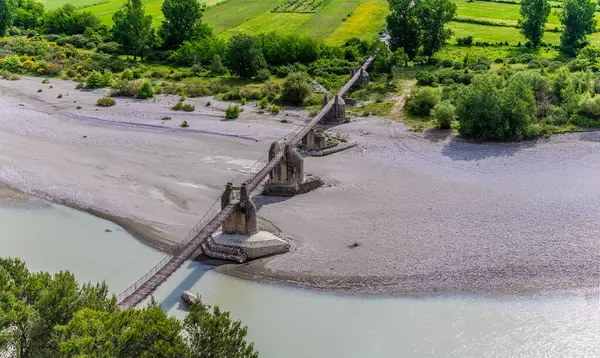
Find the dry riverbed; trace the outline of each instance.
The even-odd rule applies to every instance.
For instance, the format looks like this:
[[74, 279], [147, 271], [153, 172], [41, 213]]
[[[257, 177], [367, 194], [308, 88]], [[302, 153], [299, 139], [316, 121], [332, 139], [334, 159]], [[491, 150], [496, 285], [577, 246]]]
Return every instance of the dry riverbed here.
[[[328, 185], [313, 192], [292, 198], [255, 197], [262, 225], [273, 224], [292, 240], [292, 253], [248, 264], [220, 266], [221, 271], [258, 280], [369, 295], [392, 295], [454, 292], [515, 293], [580, 290], [597, 291], [600, 278], [600, 132], [562, 135], [531, 143], [477, 145], [440, 132], [412, 133], [404, 125], [375, 118], [358, 118], [353, 122], [335, 128], [360, 144], [353, 149], [326, 157], [305, 159], [305, 171], [322, 177]], [[106, 92], [74, 90], [74, 83], [56, 80], [42, 86], [40, 78], [25, 78], [17, 82], [0, 81], [0, 182], [19, 190], [90, 211], [115, 220], [151, 246], [167, 248], [181, 240], [219, 196], [226, 182], [254, 163], [266, 151], [272, 141], [287, 134], [306, 119], [304, 113], [290, 110], [277, 116], [260, 115], [250, 103], [237, 121], [224, 121], [225, 104], [211, 98], [212, 106], [205, 106], [207, 99], [189, 99], [197, 107], [194, 113], [181, 113], [169, 109], [179, 98], [158, 96], [155, 102], [118, 98], [116, 107], [100, 108], [93, 104]], [[23, 200], [21, 195], [0, 186], [0, 200]], [[178, 127], [184, 119], [191, 128]], [[283, 117], [292, 123], [280, 123]]]

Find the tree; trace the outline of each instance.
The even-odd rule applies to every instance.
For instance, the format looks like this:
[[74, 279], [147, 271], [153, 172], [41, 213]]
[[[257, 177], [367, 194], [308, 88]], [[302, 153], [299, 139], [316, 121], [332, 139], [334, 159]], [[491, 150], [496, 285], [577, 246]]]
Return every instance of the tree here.
[[17, 4], [16, 0], [0, 0], [0, 35], [5, 35], [8, 28], [12, 26], [15, 13], [17, 9]]
[[420, 40], [422, 47], [423, 55], [430, 57], [447, 43], [452, 34], [452, 30], [445, 28], [445, 25], [452, 20], [456, 13], [456, 4], [450, 0], [421, 0], [415, 8], [420, 31]]
[[250, 78], [256, 75], [258, 70], [267, 67], [267, 65], [259, 42], [257, 38], [249, 35], [236, 35], [230, 39], [225, 55], [225, 61], [228, 68], [235, 74], [242, 78]]
[[163, 41], [163, 47], [167, 49], [173, 49], [178, 47], [184, 42], [209, 31], [212, 35], [212, 31], [204, 29], [205, 25], [201, 22], [203, 12], [206, 7], [203, 3], [202, 5], [196, 0], [165, 0], [162, 5], [162, 11], [165, 19], [162, 24], [159, 34]]
[[127, 0], [124, 6], [113, 15], [113, 20], [114, 24], [113, 31], [113, 35], [115, 42], [119, 43], [126, 53], [134, 55], [134, 61], [139, 55], [143, 61], [145, 52], [154, 43], [154, 31], [151, 26], [152, 24], [152, 15], [145, 15], [145, 7], [140, 0]]
[[390, 36], [390, 46], [393, 52], [399, 48], [403, 48], [405, 53], [411, 58], [414, 58], [418, 53], [420, 45], [418, 21], [416, 17], [414, 2], [413, 0], [389, 0], [390, 13], [387, 17], [387, 25]]
[[403, 48], [405, 52], [410, 58], [414, 58], [420, 51], [425, 55], [430, 57], [444, 45], [446, 44], [452, 33], [451, 29], [446, 29], [445, 26], [454, 16], [456, 12], [456, 5], [450, 0], [388, 0], [390, 5], [390, 13], [387, 18], [388, 28], [391, 37], [390, 42], [391, 49], [395, 51], [398, 48]]
[[245, 341], [247, 333], [247, 327], [241, 325], [240, 321], [232, 321], [228, 312], [223, 312], [216, 306], [212, 313], [207, 305], [205, 305], [199, 300], [190, 307], [190, 311], [184, 321], [184, 329], [186, 333], [187, 341], [189, 348], [189, 357], [194, 358], [218, 358], [225, 357], [248, 358], [257, 358], [258, 354], [254, 349], [253, 344]]
[[83, 34], [87, 28], [97, 29], [100, 25], [100, 19], [89, 11], [80, 13], [74, 5], [67, 3], [61, 7], [47, 12], [43, 20], [43, 30], [48, 33], [73, 35], [71, 34]]
[[290, 104], [297, 105], [301, 105], [305, 99], [309, 96], [311, 92], [311, 88], [304, 75], [304, 74], [298, 72], [296, 73], [292, 73], [288, 75], [283, 85], [281, 97], [282, 101]]
[[34, 28], [40, 26], [42, 22], [44, 14], [44, 5], [40, 2], [36, 0], [18, 0], [17, 4], [17, 8], [13, 24], [24, 28]]
[[585, 45], [587, 35], [593, 33], [595, 29], [596, 23], [594, 16], [596, 9], [596, 2], [589, 0], [565, 0], [563, 4], [563, 10], [559, 16], [564, 28], [561, 37], [561, 45], [563, 50], [570, 51], [580, 48]]
[[521, 28], [521, 32], [529, 41], [534, 47], [538, 47], [542, 40], [544, 33], [547, 20], [551, 11], [551, 7], [547, 0], [522, 0], [520, 10], [521, 17], [519, 20], [519, 24]]

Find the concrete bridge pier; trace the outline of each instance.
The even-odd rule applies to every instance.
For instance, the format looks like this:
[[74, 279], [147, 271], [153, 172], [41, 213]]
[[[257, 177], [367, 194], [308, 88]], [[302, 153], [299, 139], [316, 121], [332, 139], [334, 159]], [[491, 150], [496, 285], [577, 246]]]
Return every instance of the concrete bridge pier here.
[[257, 210], [255, 205], [251, 199], [247, 187], [245, 183], [238, 188], [233, 187], [232, 183], [227, 183], [226, 188], [221, 198], [221, 208], [223, 209], [231, 203], [234, 190], [239, 190], [239, 201], [236, 205], [235, 211], [231, 215], [222, 225], [222, 231], [216, 233], [210, 237], [201, 245], [202, 253], [207, 256], [212, 258], [237, 262], [242, 263], [248, 260], [270, 255], [288, 252], [290, 245], [284, 240], [271, 233], [264, 231], [259, 231], [257, 223]]
[[307, 149], [312, 150], [324, 150], [327, 146], [327, 142], [326, 137], [322, 134], [317, 132], [312, 128], [305, 136], [302, 140], [302, 146]]
[[344, 123], [345, 119], [345, 112], [346, 104], [344, 100], [338, 94], [334, 98], [334, 103], [331, 109], [325, 114], [323, 118], [320, 122], [321, 124], [334, 125], [338, 125]]
[[269, 152], [269, 160], [273, 159], [282, 149], [284, 152], [284, 156], [278, 165], [273, 169], [269, 175], [269, 179], [265, 184], [263, 194], [273, 196], [293, 196], [298, 194], [302, 194], [317, 188], [323, 184], [322, 179], [312, 176], [306, 176], [304, 172], [304, 159], [301, 155], [297, 153], [294, 146], [288, 143], [283, 149], [278, 142], [274, 142], [271, 146]]

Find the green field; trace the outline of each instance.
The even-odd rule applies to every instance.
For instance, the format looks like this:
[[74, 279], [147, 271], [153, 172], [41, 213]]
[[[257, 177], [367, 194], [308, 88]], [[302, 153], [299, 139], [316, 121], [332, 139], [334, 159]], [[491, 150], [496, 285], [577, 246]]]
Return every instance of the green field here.
[[[332, 0], [326, 1], [312, 13], [306, 12], [271, 12], [277, 7], [285, 3], [289, 0], [199, 0], [208, 6], [203, 19], [214, 28], [217, 34], [227, 37], [242, 33], [258, 34], [264, 32], [275, 31], [279, 33], [309, 35], [332, 44], [339, 44], [352, 37], [357, 37], [365, 39], [372, 38], [384, 28], [388, 7], [388, 0]], [[496, 22], [516, 26], [519, 18], [519, 5], [463, 0], [454, 0], [457, 5], [457, 16], [461, 18]], [[453, 43], [456, 37], [473, 36], [475, 41], [488, 42], [509, 42], [512, 46], [526, 41], [517, 28], [513, 27], [490, 26], [460, 22], [453, 22], [449, 25], [454, 31]], [[55, 8], [69, 2], [97, 14], [104, 23], [110, 24], [114, 13], [122, 4], [124, 0], [42, 0], [47, 8]], [[155, 25], [159, 24], [162, 19], [161, 6], [163, 0], [145, 0], [146, 11], [153, 16]], [[547, 24], [548, 29], [561, 26], [557, 14], [560, 9], [553, 8]], [[544, 41], [553, 44], [559, 44], [560, 32], [546, 32]], [[600, 34], [596, 33], [590, 37], [592, 42], [600, 43]], [[595, 15], [600, 24], [600, 11]], [[560, 5], [560, 2], [550, 2], [554, 5]]]

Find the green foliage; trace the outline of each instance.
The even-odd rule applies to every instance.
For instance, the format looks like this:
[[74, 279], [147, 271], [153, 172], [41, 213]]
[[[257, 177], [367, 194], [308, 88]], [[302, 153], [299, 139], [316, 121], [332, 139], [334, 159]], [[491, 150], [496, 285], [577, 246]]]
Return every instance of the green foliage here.
[[223, 64], [222, 58], [219, 54], [215, 54], [212, 59], [211, 62], [211, 72], [216, 75], [221, 75], [225, 74], [227, 70]]
[[111, 90], [111, 96], [116, 97], [129, 97], [134, 98], [137, 96], [138, 92], [140, 86], [138, 82], [134, 81], [126, 80], [122, 79], [115, 84]]
[[180, 127], [185, 128], [189, 127], [189, 126], [188, 122], [184, 120], [181, 124]]
[[152, 15], [145, 15], [145, 7], [141, 0], [127, 0], [123, 8], [114, 13], [113, 18], [114, 24], [113, 31], [113, 35], [115, 42], [119, 43], [126, 53], [133, 54], [135, 60], [139, 55], [143, 60], [145, 54], [154, 41], [154, 31], [152, 28]]
[[255, 78], [257, 81], [264, 82], [268, 80], [269, 80], [271, 74], [269, 70], [266, 68], [258, 70], [256, 75]]
[[262, 109], [266, 109], [269, 105], [269, 99], [266, 97], [264, 97], [256, 103], [257, 106]]
[[122, 72], [121, 77], [122, 80], [133, 80], [133, 72], [129, 69], [127, 68]]
[[85, 88], [93, 89], [98, 88], [106, 87], [109, 83], [110, 79], [105, 75], [104, 75], [97, 71], [92, 71], [88, 76], [85, 81]]
[[233, 321], [230, 317], [228, 312], [224, 312], [215, 306], [211, 313], [209, 306], [204, 305], [200, 300], [192, 305], [188, 314], [184, 320], [183, 328], [186, 333], [188, 346], [190, 347], [190, 357], [195, 358], [219, 358], [224, 357], [247, 358], [258, 358], [258, 354], [254, 349], [253, 344], [245, 341], [247, 333], [247, 328], [242, 325], [240, 321]]
[[293, 73], [288, 76], [284, 82], [282, 90], [281, 99], [283, 102], [294, 105], [301, 105], [304, 101], [311, 93], [311, 87], [303, 73]]
[[99, 99], [98, 99], [96, 103], [97, 106], [104, 107], [110, 107], [116, 105], [116, 101], [113, 98], [109, 97], [103, 97]]
[[6, 70], [13, 73], [20, 73], [22, 68], [22, 64], [21, 63], [18, 55], [9, 55], [2, 59], [0, 63], [0, 67], [4, 70]]
[[273, 114], [277, 114], [281, 112], [282, 110], [282, 108], [280, 106], [273, 104], [267, 108]]
[[17, 11], [17, 0], [0, 0], [0, 35], [5, 35], [8, 28], [12, 26], [16, 11]]
[[164, 48], [169, 49], [174, 49], [181, 45], [184, 41], [190, 40], [194, 36], [203, 31], [200, 29], [202, 14], [206, 7], [198, 2], [198, 0], [165, 0], [161, 7], [164, 18], [159, 33], [163, 41]]
[[439, 128], [444, 129], [450, 129], [451, 124], [455, 117], [455, 107], [448, 101], [442, 101], [435, 105], [431, 111], [431, 115], [436, 122]]
[[459, 132], [479, 140], [485, 140], [504, 141], [510, 139], [519, 139], [523, 137], [523, 131], [531, 122], [535, 109], [535, 100], [533, 91], [524, 77], [512, 77], [506, 86], [500, 89], [501, 80], [496, 74], [483, 74], [475, 77], [473, 84], [465, 89], [458, 99], [456, 111], [460, 122]]
[[416, 1], [408, 0], [390, 0], [390, 13], [387, 18], [388, 30], [391, 36], [390, 43], [393, 51], [401, 47], [410, 58], [414, 58], [419, 52], [426, 56], [431, 56], [447, 43], [453, 31], [445, 27], [447, 23], [451, 21], [456, 12], [456, 5], [450, 0], [420, 0]]
[[240, 116], [239, 115], [243, 110], [237, 105], [230, 105], [227, 109], [225, 113], [225, 118], [228, 119], [236, 119]]
[[15, 14], [14, 18], [13, 25], [16, 26], [22, 27], [26, 29], [32, 29], [37, 27], [41, 25], [43, 21], [44, 9], [44, 5], [40, 2], [36, 0], [17, 0], [18, 5]]
[[440, 101], [441, 97], [441, 93], [439, 89], [432, 88], [428, 87], [424, 87], [418, 89], [413, 92], [407, 102], [407, 110], [411, 113], [422, 116], [429, 116], [432, 110]]
[[597, 3], [591, 0], [565, 0], [563, 3], [563, 10], [560, 14], [560, 20], [564, 27], [560, 40], [564, 50], [575, 49], [580, 48], [585, 42], [586, 36], [594, 31], [596, 26], [596, 20], [594, 19]]
[[59, 8], [47, 12], [43, 21], [43, 28], [46, 33], [71, 35], [76, 34], [83, 34], [88, 29], [97, 29], [100, 25], [100, 19], [92, 13], [88, 11], [78, 11], [76, 7], [69, 3], [67, 3]]
[[522, 0], [520, 10], [521, 17], [519, 20], [519, 24], [521, 28], [521, 32], [530, 42], [534, 47], [538, 47], [542, 41], [543, 35], [544, 35], [545, 25], [551, 12], [551, 8], [547, 0]]
[[195, 106], [191, 104], [186, 104], [182, 101], [180, 101], [172, 107], [171, 108], [176, 111], [181, 110], [188, 112], [191, 112], [195, 110]]
[[267, 65], [259, 42], [257, 38], [249, 35], [236, 35], [230, 39], [225, 54], [225, 62], [230, 71], [242, 78], [250, 78], [256, 76], [259, 70], [267, 67]]
[[136, 97], [136, 98], [141, 99], [146, 99], [153, 98], [155, 94], [154, 88], [153, 87], [151, 83], [147, 81], [143, 81], [139, 87]]
[[590, 117], [597, 119], [600, 119], [600, 96], [596, 96], [592, 97], [587, 92], [580, 100], [578, 106], [578, 113]]

